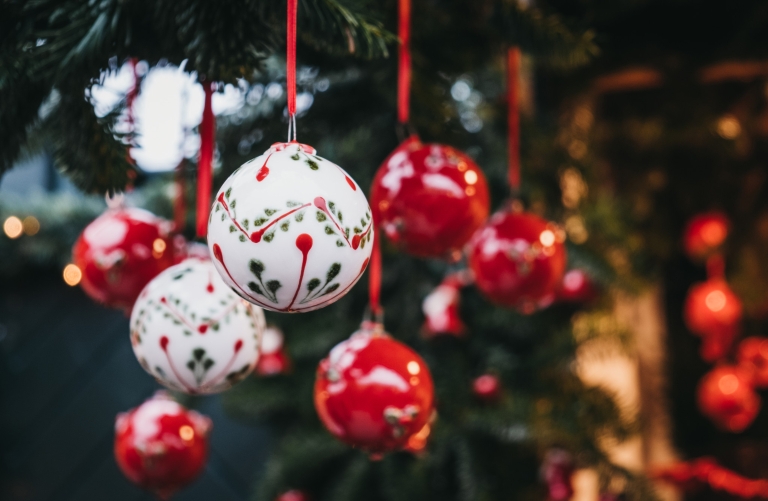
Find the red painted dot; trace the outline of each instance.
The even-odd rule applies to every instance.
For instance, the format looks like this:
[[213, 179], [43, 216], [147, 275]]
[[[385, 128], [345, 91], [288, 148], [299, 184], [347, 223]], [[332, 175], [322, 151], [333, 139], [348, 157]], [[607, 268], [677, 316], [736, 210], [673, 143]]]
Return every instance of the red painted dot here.
[[237, 353], [240, 351], [243, 345], [243, 341], [238, 339], [235, 344], [234, 347], [234, 352]]
[[219, 245], [214, 243], [213, 248], [213, 253], [215, 258], [219, 261], [223, 263], [223, 257], [221, 249]]
[[206, 324], [201, 324], [198, 328], [199, 333], [204, 334], [206, 333], [208, 329], [208, 325]]
[[270, 171], [268, 167], [265, 165], [260, 168], [261, 169], [257, 172], [256, 179], [259, 183], [260, 182], [264, 180], [268, 175]]
[[349, 186], [355, 191], [357, 190], [357, 188], [354, 182], [349, 176], [345, 176], [345, 178]]
[[161, 349], [164, 351], [167, 351], [167, 347], [169, 343], [169, 340], [167, 336], [162, 336], [159, 341]]
[[297, 237], [296, 242], [297, 247], [302, 253], [306, 255], [312, 247], [313, 243], [312, 237], [309, 234], [303, 233]]
[[164, 296], [160, 298], [160, 302], [165, 304], [166, 302], [167, 304], [167, 300]]
[[313, 201], [314, 205], [318, 208], [326, 212], [328, 212], [328, 211], [325, 199], [322, 197], [316, 197]]
[[206, 288], [207, 292], [212, 293], [214, 292], [214, 287], [212, 283], [209, 283]]
[[352, 247], [352, 248], [356, 250], [358, 248], [362, 237], [358, 234], [357, 234], [355, 235], [354, 235], [351, 243]]

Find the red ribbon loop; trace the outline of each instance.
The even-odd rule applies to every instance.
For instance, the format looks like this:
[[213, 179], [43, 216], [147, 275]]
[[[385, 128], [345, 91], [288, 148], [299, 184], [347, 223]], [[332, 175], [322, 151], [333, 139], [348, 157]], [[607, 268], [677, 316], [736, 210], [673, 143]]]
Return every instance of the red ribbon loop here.
[[296, 50], [297, 28], [297, 14], [298, 0], [288, 0], [287, 5], [287, 94], [288, 116], [292, 116], [296, 114]]
[[203, 83], [205, 101], [200, 131], [201, 143], [199, 152], [197, 188], [196, 233], [198, 237], [205, 237], [207, 233], [207, 224], [211, 203], [212, 173], [212, 164], [215, 136], [215, 117], [212, 110], [212, 96], [215, 83], [207, 81]]
[[409, 110], [411, 79], [411, 57], [410, 48], [411, 0], [399, 0], [399, 37], [400, 41], [399, 52], [398, 93], [398, 121], [402, 124], [407, 124], [409, 120]]
[[520, 164], [520, 123], [519, 116], [520, 94], [519, 90], [520, 76], [521, 54], [520, 48], [515, 46], [508, 49], [507, 58], [507, 83], [508, 105], [508, 145], [509, 149], [508, 166], [508, 179], [514, 197], [519, 190], [521, 181]]
[[380, 240], [380, 235], [377, 231], [374, 235], [372, 252], [368, 269], [369, 271], [369, 303], [372, 316], [376, 320], [380, 317], [382, 310], [380, 303], [381, 277], [382, 271]]

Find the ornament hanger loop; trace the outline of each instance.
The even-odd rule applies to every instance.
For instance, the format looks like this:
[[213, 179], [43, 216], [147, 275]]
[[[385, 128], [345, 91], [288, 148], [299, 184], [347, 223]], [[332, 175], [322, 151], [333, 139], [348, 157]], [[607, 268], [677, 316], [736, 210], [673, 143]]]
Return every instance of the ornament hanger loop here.
[[290, 114], [289, 116], [288, 131], [288, 135], [287, 142], [297, 142], [296, 119], [296, 114]]

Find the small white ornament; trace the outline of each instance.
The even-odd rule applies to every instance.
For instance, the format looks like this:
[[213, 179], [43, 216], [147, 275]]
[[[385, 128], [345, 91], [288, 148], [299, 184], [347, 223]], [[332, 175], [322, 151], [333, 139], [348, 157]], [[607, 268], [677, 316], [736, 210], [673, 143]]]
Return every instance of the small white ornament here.
[[160, 383], [170, 389], [193, 394], [212, 394], [226, 390], [250, 374], [258, 361], [261, 336], [266, 326], [263, 310], [237, 297], [221, 279], [210, 260], [190, 258], [163, 271], [143, 289], [133, 308], [130, 323], [131, 342], [134, 352], [142, 367]]
[[215, 265], [223, 280], [245, 299], [266, 309], [281, 312], [304, 312], [319, 309], [339, 299], [354, 285], [366, 269], [371, 254], [373, 235], [371, 211], [363, 191], [340, 167], [318, 156], [313, 147], [293, 142], [275, 144], [262, 155], [246, 163], [233, 173], [220, 188], [210, 214], [208, 228], [208, 243]]

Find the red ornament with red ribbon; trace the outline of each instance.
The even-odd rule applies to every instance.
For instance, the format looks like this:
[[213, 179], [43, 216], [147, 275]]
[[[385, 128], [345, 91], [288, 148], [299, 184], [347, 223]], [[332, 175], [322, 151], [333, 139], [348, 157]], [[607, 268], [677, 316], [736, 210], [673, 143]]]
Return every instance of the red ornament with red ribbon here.
[[328, 357], [322, 360], [318, 366], [314, 391], [315, 407], [322, 422], [333, 435], [348, 444], [374, 454], [394, 451], [406, 447], [411, 437], [423, 431], [433, 415], [434, 387], [429, 368], [421, 357], [409, 347], [386, 334], [380, 324], [365, 321], [358, 332], [332, 349]]
[[137, 408], [117, 416], [115, 430], [114, 454], [120, 469], [127, 478], [137, 485], [152, 492], [160, 499], [167, 500], [176, 492], [196, 479], [205, 467], [208, 453], [208, 436], [212, 427], [210, 419], [194, 411], [189, 411], [161, 391]]
[[696, 260], [702, 260], [718, 252], [728, 235], [730, 228], [730, 223], [727, 217], [721, 212], [708, 212], [696, 216], [689, 221], [684, 231], [684, 235], [683, 239], [685, 251], [689, 258]]
[[87, 226], [80, 235], [73, 248], [73, 262], [82, 272], [81, 287], [93, 299], [107, 306], [118, 308], [130, 313], [136, 299], [145, 285], [162, 271], [174, 264], [174, 247], [171, 234], [172, 224], [143, 209], [124, 207], [116, 200], [111, 207]]
[[689, 290], [684, 307], [684, 319], [689, 330], [693, 333], [702, 337], [702, 358], [708, 361], [714, 361], [726, 355], [740, 331], [742, 315], [742, 304], [740, 300], [730, 288], [724, 279], [716, 277], [703, 282], [695, 284]]
[[[420, 257], [458, 259], [462, 249], [473, 233], [487, 219], [489, 212], [489, 192], [484, 174], [470, 157], [452, 147], [440, 144], [424, 144], [413, 134], [398, 146], [381, 165], [372, 183], [371, 200], [375, 221], [392, 242], [407, 253]], [[399, 25], [400, 38], [398, 84], [398, 122], [405, 128], [409, 121], [409, 104], [411, 73], [410, 38], [410, 0], [400, 0]]]
[[699, 384], [697, 391], [697, 399], [700, 410], [706, 416], [716, 425], [723, 430], [738, 433], [749, 427], [757, 415], [761, 405], [761, 398], [755, 391], [750, 381], [750, 373], [745, 369], [734, 366], [721, 366], [712, 370], [703, 377]]

